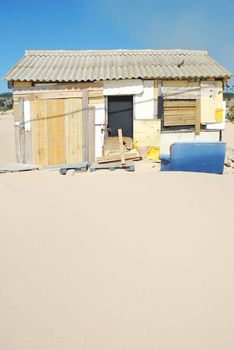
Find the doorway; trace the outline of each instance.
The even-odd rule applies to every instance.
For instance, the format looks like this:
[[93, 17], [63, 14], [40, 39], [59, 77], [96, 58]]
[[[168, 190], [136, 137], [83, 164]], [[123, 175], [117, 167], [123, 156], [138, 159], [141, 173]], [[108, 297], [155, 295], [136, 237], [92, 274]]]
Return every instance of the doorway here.
[[118, 136], [118, 129], [122, 129], [123, 136], [133, 138], [133, 96], [109, 96], [108, 99], [108, 136]]

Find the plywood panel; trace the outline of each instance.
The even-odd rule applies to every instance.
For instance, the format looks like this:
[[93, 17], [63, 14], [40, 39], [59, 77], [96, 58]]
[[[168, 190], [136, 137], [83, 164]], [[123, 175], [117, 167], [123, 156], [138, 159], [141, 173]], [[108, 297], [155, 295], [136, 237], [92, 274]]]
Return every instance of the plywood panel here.
[[47, 102], [42, 100], [38, 101], [34, 100], [30, 101], [31, 121], [31, 126], [32, 148], [32, 160], [33, 164], [46, 165], [48, 164], [48, 141], [47, 118]]
[[134, 120], [134, 146], [137, 147], [141, 147], [158, 146], [160, 143], [160, 137], [161, 121], [159, 120]]
[[47, 111], [48, 143], [48, 164], [60, 164], [65, 162], [65, 153], [64, 130], [64, 100], [60, 99], [56, 99], [52, 100], [47, 100]]
[[73, 99], [67, 99], [64, 101], [65, 123], [65, 157], [66, 163], [74, 163], [82, 161], [82, 98], [75, 98]]

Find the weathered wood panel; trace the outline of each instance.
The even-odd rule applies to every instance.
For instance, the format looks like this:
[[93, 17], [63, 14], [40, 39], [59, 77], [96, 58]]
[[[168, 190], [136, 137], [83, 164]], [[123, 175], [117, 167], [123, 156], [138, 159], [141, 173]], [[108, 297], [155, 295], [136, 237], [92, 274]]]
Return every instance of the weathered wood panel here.
[[26, 81], [15, 81], [13, 82], [13, 86], [14, 88], [23, 87], [30, 87], [32, 86], [32, 82], [28, 81], [30, 82]]
[[167, 81], [163, 81], [162, 90], [163, 95], [166, 100], [166, 98], [171, 99], [195, 99], [199, 97], [200, 97], [200, 84], [197, 82], [189, 82], [185, 80], [180, 80], [182, 81], [176, 80], [169, 80]]
[[82, 98], [75, 98], [73, 99], [66, 99], [64, 102], [65, 127], [65, 159], [66, 163], [74, 163], [82, 161]]
[[38, 101], [34, 100], [30, 102], [31, 118], [31, 126], [32, 148], [32, 160], [33, 164], [48, 165], [48, 141], [47, 118], [47, 101], [40, 100]]
[[164, 126], [195, 125], [196, 117], [197, 116], [196, 109], [196, 101], [173, 101], [167, 100], [165, 101], [164, 102]]
[[196, 111], [195, 126], [195, 135], [199, 135], [200, 134], [201, 124], [201, 120], [200, 105], [200, 99], [197, 99], [196, 102]]
[[65, 153], [64, 130], [64, 100], [60, 99], [56, 99], [47, 101], [47, 111], [48, 143], [48, 164], [60, 164], [65, 162]]

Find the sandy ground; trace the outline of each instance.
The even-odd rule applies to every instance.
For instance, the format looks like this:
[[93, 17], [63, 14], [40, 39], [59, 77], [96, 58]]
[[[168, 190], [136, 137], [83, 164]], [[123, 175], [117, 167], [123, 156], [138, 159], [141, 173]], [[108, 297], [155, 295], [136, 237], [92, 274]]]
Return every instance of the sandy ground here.
[[0, 348], [6, 350], [96, 349], [127, 350], [131, 349], [166, 350], [232, 350], [234, 343], [234, 236], [233, 231], [234, 177], [203, 174], [175, 173], [116, 173], [111, 176], [78, 174], [74, 176], [61, 176], [56, 172], [36, 172], [0, 175], [1, 211], [0, 252]]
[[[204, 174], [176, 173], [160, 173], [156, 164], [138, 162], [136, 174], [121, 171], [61, 176], [56, 172], [36, 171], [14, 174], [0, 174], [1, 216], [0, 241], [0, 349], [5, 350], [94, 350], [156, 350], [234, 350], [234, 236], [233, 219], [234, 197], [234, 177]], [[224, 137], [232, 142], [232, 133], [226, 132]], [[7, 153], [1, 152], [0, 157], [5, 157]]]

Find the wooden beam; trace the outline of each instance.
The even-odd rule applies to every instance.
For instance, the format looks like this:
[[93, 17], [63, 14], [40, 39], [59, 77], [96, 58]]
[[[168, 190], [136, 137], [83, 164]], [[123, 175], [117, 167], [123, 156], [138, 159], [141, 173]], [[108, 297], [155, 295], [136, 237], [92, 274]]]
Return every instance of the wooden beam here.
[[25, 143], [25, 153], [24, 162], [28, 164], [32, 164], [32, 152], [31, 135], [31, 131], [25, 131], [24, 139]]
[[15, 144], [16, 158], [16, 162], [19, 163], [21, 162], [20, 153], [20, 141], [19, 130], [19, 126], [17, 125], [15, 125]]
[[125, 161], [124, 148], [123, 142], [122, 129], [118, 129], [119, 143], [120, 150], [121, 160], [121, 164], [125, 164]]
[[200, 107], [200, 103], [201, 101], [199, 97], [196, 101], [196, 112], [195, 127], [195, 135], [199, 135], [200, 134], [201, 124], [201, 115], [200, 111], [201, 111]]
[[14, 89], [16, 87], [30, 87], [32, 86], [32, 82], [30, 81], [14, 81], [13, 84]]
[[18, 127], [19, 133], [19, 153], [18, 151], [19, 158], [19, 162], [23, 163], [25, 158], [24, 153], [25, 155], [25, 136], [24, 129], [25, 131], [24, 124], [24, 107], [23, 100], [21, 97], [18, 102], [18, 115], [19, 129]]
[[88, 123], [89, 116], [88, 107], [89, 109], [88, 100], [88, 90], [86, 89], [83, 90], [82, 109], [82, 157], [83, 159], [82, 160], [83, 162], [88, 161], [89, 155], [89, 144], [88, 133], [88, 129], [89, 121]]

